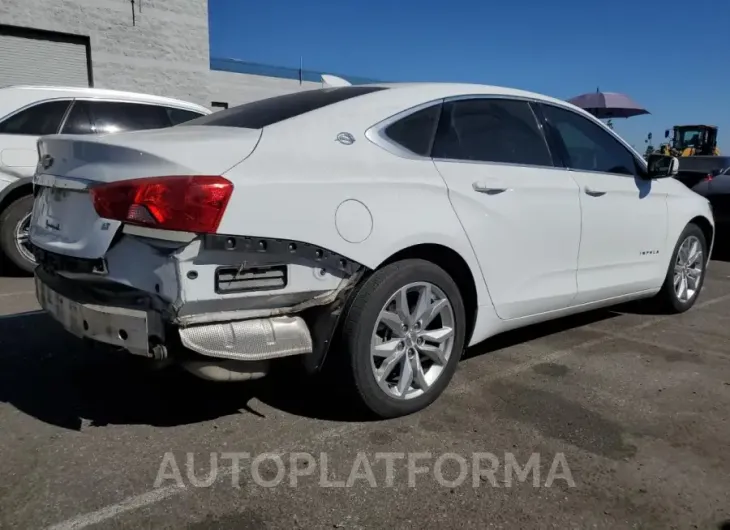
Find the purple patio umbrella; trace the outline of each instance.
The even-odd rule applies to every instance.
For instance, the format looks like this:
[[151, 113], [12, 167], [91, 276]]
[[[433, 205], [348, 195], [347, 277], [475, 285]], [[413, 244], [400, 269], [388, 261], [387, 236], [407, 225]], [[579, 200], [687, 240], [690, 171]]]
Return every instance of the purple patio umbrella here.
[[598, 89], [596, 92], [579, 95], [567, 101], [585, 110], [600, 119], [623, 118], [627, 118], [650, 113], [625, 94], [609, 92], [600, 92]]

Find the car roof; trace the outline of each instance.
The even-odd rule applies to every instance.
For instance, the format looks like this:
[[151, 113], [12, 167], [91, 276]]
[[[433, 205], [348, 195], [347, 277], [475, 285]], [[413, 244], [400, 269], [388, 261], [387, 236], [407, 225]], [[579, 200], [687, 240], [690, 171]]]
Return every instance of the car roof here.
[[549, 103], [575, 110], [592, 117], [588, 112], [566, 101], [542, 94], [530, 91], [496, 85], [490, 85], [470, 83], [432, 82], [416, 82], [414, 83], [378, 83], [372, 85], [392, 89], [384, 92], [396, 97], [404, 96], [416, 99], [421, 98], [425, 100], [474, 95], [475, 96], [503, 96], [521, 98]]
[[30, 85], [18, 85], [0, 88], [0, 116], [8, 115], [18, 109], [38, 101], [50, 99], [73, 98], [103, 99], [171, 106], [208, 114], [212, 111], [203, 106], [187, 101], [173, 98], [135, 92], [114, 90], [98, 88], [74, 87]]

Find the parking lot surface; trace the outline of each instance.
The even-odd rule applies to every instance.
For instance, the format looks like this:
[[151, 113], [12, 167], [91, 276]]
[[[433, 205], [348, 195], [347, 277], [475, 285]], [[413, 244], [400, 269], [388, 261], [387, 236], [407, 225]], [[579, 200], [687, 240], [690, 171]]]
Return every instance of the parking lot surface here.
[[[349, 528], [730, 528], [730, 397], [730, 262], [722, 257], [711, 263], [703, 292], [695, 308], [680, 316], [654, 316], [635, 306], [596, 312], [505, 334], [468, 351], [449, 389], [433, 406], [414, 416], [383, 422], [363, 422], [321, 379], [305, 380], [289, 372], [249, 384], [213, 385], [174, 370], [146, 371], [127, 356], [88, 350], [38, 311], [30, 278], [0, 277], [0, 473], [0, 528]], [[388, 477], [386, 459], [391, 458], [393, 473]]]

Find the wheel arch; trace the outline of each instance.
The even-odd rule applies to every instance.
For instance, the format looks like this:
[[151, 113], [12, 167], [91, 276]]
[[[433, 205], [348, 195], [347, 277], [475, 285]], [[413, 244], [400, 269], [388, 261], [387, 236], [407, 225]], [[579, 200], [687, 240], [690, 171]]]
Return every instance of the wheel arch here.
[[703, 216], [699, 215], [691, 219], [687, 224], [694, 224], [698, 226], [703, 233], [706, 243], [708, 247], [708, 258], [711, 253], [714, 239], [715, 228], [708, 218]]
[[390, 256], [379, 265], [379, 269], [395, 262], [407, 259], [422, 259], [438, 266], [447, 272], [457, 284], [464, 303], [465, 312], [467, 316], [465, 344], [469, 344], [475, 328], [479, 302], [478, 301], [477, 280], [467, 262], [458, 252], [444, 245], [431, 243], [424, 243], [411, 246], [398, 251]]
[[33, 191], [32, 178], [24, 177], [13, 182], [8, 186], [0, 191], [0, 214], [11, 204], [16, 200], [22, 197], [32, 195]]

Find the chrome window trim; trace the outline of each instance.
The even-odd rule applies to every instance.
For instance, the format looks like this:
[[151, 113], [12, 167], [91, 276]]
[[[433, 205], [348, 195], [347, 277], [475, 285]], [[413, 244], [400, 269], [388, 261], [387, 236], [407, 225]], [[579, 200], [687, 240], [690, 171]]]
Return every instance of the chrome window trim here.
[[369, 141], [394, 155], [411, 160], [430, 161], [432, 157], [420, 155], [404, 147], [390, 139], [384, 131], [393, 123], [432, 106], [443, 104], [444, 98], [438, 98], [415, 106], [399, 112], [377, 123], [366, 130], [364, 135]]
[[444, 104], [453, 101], [476, 99], [494, 99], [523, 101], [528, 103], [537, 102], [541, 100], [526, 97], [495, 94], [466, 94], [468, 95], [451, 96], [432, 100], [422, 103], [393, 115], [371, 126], [365, 133], [365, 137], [376, 145], [397, 156], [408, 159], [424, 161], [478, 164], [513, 167], [523, 167], [566, 171], [567, 169], [556, 165], [553, 153], [547, 142], [542, 125], [530, 105], [530, 110], [552, 160], [554, 161], [553, 165], [542, 165], [470, 160], [443, 158], [437, 158], [419, 155], [396, 143], [385, 134], [385, 129], [392, 124], [408, 116], [431, 106]]
[[551, 157], [554, 161], [553, 165], [548, 166], [542, 165], [481, 161], [441, 158], [436, 158], [419, 155], [394, 142], [385, 134], [385, 130], [389, 125], [414, 113], [434, 105], [456, 101], [478, 99], [490, 99], [513, 100], [542, 105], [547, 105], [570, 112], [597, 125], [616, 140], [645, 171], [647, 162], [635, 153], [633, 149], [617, 134], [596, 118], [585, 116], [571, 108], [558, 103], [534, 97], [527, 96], [496, 94], [463, 94], [461, 95], [444, 97], [425, 102], [397, 113], [377, 123], [366, 130], [365, 137], [374, 144], [393, 154], [402, 158], [425, 161], [495, 165], [500, 166], [534, 168], [608, 175], [629, 178], [638, 178], [640, 175], [632, 175], [589, 170], [583, 170], [559, 166], [547, 140], [543, 125], [535, 114], [534, 108], [529, 106]]
[[[39, 105], [51, 102], [60, 101], [67, 101], [69, 104], [61, 121], [62, 123], [68, 114], [74, 100], [74, 98], [67, 96], [59, 96], [59, 97], [36, 100], [23, 106], [8, 114], [0, 118], [0, 124], [4, 123], [15, 116], [24, 111]], [[39, 135], [33, 135], [13, 133], [0, 133], [3, 134], [19, 136], [27, 136], [34, 137]], [[57, 133], [62, 129], [59, 127], [56, 132]]]

